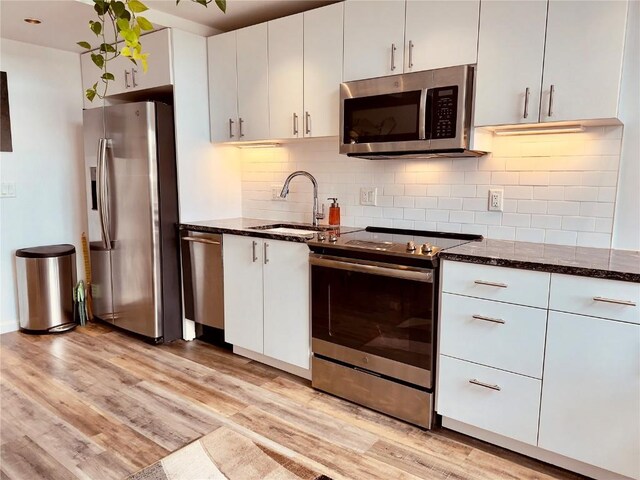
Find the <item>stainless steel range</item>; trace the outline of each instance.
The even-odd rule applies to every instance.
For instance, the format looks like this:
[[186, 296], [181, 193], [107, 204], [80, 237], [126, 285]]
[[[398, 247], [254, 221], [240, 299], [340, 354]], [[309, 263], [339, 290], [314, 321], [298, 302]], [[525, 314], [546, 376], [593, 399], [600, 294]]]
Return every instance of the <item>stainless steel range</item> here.
[[481, 238], [482, 236], [369, 227], [365, 230], [339, 236], [326, 232], [319, 233], [309, 242], [312, 285], [312, 346], [313, 352], [312, 383], [314, 387], [426, 428], [431, 428], [433, 421], [433, 399], [438, 280], [438, 252]]

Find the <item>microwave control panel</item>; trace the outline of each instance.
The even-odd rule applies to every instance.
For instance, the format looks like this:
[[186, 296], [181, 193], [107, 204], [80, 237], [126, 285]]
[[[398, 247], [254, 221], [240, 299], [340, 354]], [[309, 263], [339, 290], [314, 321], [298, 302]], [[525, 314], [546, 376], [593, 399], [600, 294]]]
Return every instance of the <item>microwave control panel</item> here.
[[429, 89], [427, 94], [426, 125], [427, 137], [434, 140], [439, 139], [448, 139], [456, 137], [458, 93], [458, 86], [454, 85], [452, 86]]

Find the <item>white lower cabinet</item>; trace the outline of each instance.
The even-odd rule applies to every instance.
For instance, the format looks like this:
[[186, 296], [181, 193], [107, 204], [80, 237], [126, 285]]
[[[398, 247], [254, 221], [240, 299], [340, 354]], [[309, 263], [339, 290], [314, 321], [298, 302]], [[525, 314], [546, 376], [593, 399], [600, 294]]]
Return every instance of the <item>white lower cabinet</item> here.
[[539, 446], [543, 448], [592, 465], [636, 479], [640, 477], [640, 325], [550, 311], [547, 339], [540, 423]]
[[225, 234], [223, 239], [225, 327], [225, 341], [232, 344], [308, 370], [310, 358], [310, 338], [309, 327], [310, 321], [308, 247], [303, 243], [281, 241]]
[[439, 373], [438, 413], [444, 416], [530, 444], [535, 446], [537, 438], [541, 382], [538, 380], [461, 360], [441, 355]]

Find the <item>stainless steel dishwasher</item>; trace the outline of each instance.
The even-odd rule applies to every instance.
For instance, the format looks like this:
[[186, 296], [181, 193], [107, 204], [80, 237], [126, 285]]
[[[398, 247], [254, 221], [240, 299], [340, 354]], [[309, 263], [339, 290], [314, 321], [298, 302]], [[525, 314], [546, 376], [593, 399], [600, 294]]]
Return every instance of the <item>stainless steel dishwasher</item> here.
[[222, 234], [210, 234], [191, 231], [186, 231], [181, 233], [181, 242], [183, 277], [183, 290], [185, 317], [200, 324], [220, 329], [224, 328], [223, 264], [222, 251]]

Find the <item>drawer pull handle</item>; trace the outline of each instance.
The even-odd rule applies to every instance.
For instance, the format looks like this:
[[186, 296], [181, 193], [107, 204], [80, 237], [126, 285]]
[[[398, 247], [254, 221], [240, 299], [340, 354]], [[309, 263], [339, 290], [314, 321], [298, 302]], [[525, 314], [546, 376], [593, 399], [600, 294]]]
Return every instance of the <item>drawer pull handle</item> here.
[[475, 280], [475, 284], [502, 288], [506, 288], [509, 286], [508, 285], [503, 283], [493, 282], [481, 280]]
[[473, 320], [474, 319], [481, 320], [493, 323], [500, 324], [505, 324], [506, 322], [505, 320], [497, 318], [488, 317], [480, 315], [472, 315]]
[[620, 300], [601, 297], [594, 297], [593, 299], [594, 301], [607, 303], [616, 304], [635, 307], [636, 303], [632, 301], [624, 300]]
[[469, 383], [480, 386], [490, 389], [498, 391], [501, 391], [501, 386], [485, 383], [475, 379], [471, 379], [470, 378]]

